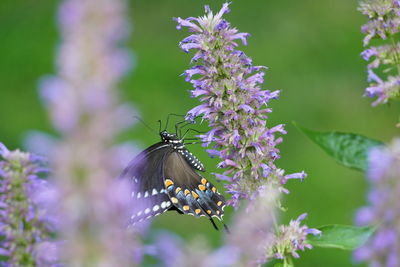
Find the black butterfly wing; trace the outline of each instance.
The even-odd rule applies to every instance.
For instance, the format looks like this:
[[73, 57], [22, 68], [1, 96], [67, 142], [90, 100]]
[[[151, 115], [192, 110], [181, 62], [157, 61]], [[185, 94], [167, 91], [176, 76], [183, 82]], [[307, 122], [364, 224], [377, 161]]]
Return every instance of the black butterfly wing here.
[[131, 181], [132, 189], [132, 199], [133, 201], [131, 223], [135, 223], [160, 214], [168, 210], [172, 205], [168, 195], [165, 189], [163, 177], [164, 173], [164, 162], [166, 158], [173, 150], [169, 145], [162, 142], [160, 142], [148, 148], [135, 157], [123, 172], [120, 177]]
[[182, 155], [178, 151], [174, 151], [167, 156], [164, 167], [164, 184], [169, 197], [174, 206], [183, 213], [192, 215], [196, 217], [202, 216], [211, 217], [216, 217], [222, 221], [223, 209], [226, 204], [226, 202], [224, 198], [211, 183], [201, 176], [190, 166]]

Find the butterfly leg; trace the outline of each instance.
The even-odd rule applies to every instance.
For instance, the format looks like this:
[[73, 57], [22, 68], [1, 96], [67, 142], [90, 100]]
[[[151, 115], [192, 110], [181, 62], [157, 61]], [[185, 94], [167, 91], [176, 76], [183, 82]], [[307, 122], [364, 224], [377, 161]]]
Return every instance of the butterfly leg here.
[[174, 206], [170, 206], [172, 207], [168, 210], [171, 211], [175, 211], [179, 213], [180, 214], [184, 214], [182, 211]]
[[189, 130], [188, 128], [180, 139], [184, 139], [187, 134], [189, 131], [193, 131], [197, 133], [202, 134], [207, 133], [203, 131], [199, 131], [195, 129], [191, 128], [189, 128]]
[[183, 117], [186, 115], [174, 114], [176, 113], [171, 113], [167, 115], [166, 123], [165, 125], [165, 129], [166, 131], [169, 123], [169, 120], [170, 116]]
[[197, 144], [201, 144], [204, 142], [201, 141], [196, 142], [184, 143], [185, 147], [187, 145]]
[[215, 230], [219, 231], [219, 229], [212, 218], [210, 217], [209, 219], [215, 229]]
[[[182, 136], [182, 129], [191, 124], [192, 124], [192, 122], [188, 122], [185, 120], [180, 122], [179, 122], [175, 124], [175, 128], [176, 134], [179, 138]], [[187, 123], [182, 126], [179, 126], [182, 124], [185, 123]]]

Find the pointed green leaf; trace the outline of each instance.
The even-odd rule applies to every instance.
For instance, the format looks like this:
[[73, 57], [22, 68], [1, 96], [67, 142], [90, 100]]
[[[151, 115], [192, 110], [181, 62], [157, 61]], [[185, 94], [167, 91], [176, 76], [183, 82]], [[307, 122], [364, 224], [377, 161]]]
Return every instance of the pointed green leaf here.
[[371, 139], [361, 135], [351, 133], [331, 132], [319, 132], [307, 129], [295, 124], [295, 126], [303, 132], [308, 137], [339, 163], [346, 167], [352, 168], [363, 171], [367, 169], [368, 162], [367, 161], [368, 150], [373, 147], [384, 145], [384, 143], [376, 140]]
[[375, 231], [376, 228], [368, 226], [366, 227], [360, 227], [345, 225], [327, 225], [318, 228], [323, 234], [314, 236], [309, 235], [307, 241], [310, 244], [316, 247], [332, 248], [336, 248], [346, 250], [352, 250], [361, 246], [367, 242], [367, 241]]

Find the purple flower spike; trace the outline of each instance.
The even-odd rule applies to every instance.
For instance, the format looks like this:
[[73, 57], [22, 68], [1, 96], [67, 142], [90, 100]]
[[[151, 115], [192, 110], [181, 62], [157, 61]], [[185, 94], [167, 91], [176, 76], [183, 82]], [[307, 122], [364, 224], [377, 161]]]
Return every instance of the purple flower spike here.
[[283, 259], [284, 255], [274, 255], [273, 246], [276, 239], [276, 236], [274, 232], [274, 217], [277, 210], [275, 209], [276, 204], [279, 200], [279, 192], [271, 186], [267, 186], [262, 188], [252, 202], [247, 203], [245, 208], [239, 210], [235, 216], [233, 221], [231, 234], [227, 236], [227, 240], [226, 245], [237, 248], [240, 253], [240, 263], [236, 266], [258, 266], [274, 258]]
[[212, 155], [220, 156], [221, 162], [217, 165], [225, 170], [220, 176], [225, 180], [231, 180], [232, 184], [225, 186], [233, 198], [228, 202], [237, 208], [240, 199], [254, 197], [264, 185], [271, 184], [281, 187], [280, 191], [288, 191], [282, 187], [289, 178], [305, 178], [304, 172], [285, 176], [284, 171], [275, 166], [274, 161], [279, 158], [279, 151], [276, 147], [283, 139], [275, 137], [275, 133], [286, 134], [282, 124], [271, 128], [266, 127], [266, 119], [271, 110], [268, 106], [270, 99], [277, 99], [279, 91], [262, 90], [261, 86], [264, 81], [264, 71], [266, 67], [252, 65], [252, 60], [241, 51], [237, 50], [239, 40], [246, 45], [249, 34], [240, 32], [224, 19], [223, 15], [229, 12], [229, 3], [225, 3], [219, 12], [214, 15], [209, 7], [205, 6], [206, 14], [199, 18], [190, 17], [186, 19], [177, 18], [178, 28], [186, 27], [193, 34], [183, 40], [179, 45], [184, 52], [194, 51], [193, 61], [196, 65], [184, 72], [186, 79], [194, 86], [192, 97], [199, 97], [202, 103], [188, 112], [186, 118], [191, 121], [197, 116], [202, 115], [204, 120], [208, 121], [211, 128], [209, 132], [201, 136], [204, 144], [213, 144]]
[[282, 138], [275, 135], [286, 134], [283, 124], [267, 127], [266, 119], [272, 111], [268, 106], [270, 100], [279, 98], [279, 91], [262, 90], [261, 86], [264, 81], [264, 71], [266, 67], [252, 65], [252, 60], [241, 51], [236, 49], [240, 42], [247, 46], [248, 33], [241, 33], [221, 17], [229, 11], [229, 4], [225, 3], [220, 11], [215, 16], [207, 5], [205, 9], [207, 14], [198, 18], [177, 19], [178, 28], [187, 27], [193, 34], [183, 40], [179, 45], [184, 52], [194, 51], [192, 62], [195, 66], [184, 72], [186, 80], [193, 85], [192, 96], [200, 98], [201, 104], [187, 112], [186, 120], [192, 120], [199, 115], [210, 124], [210, 131], [200, 136], [205, 146], [213, 145], [208, 151], [211, 156], [217, 156], [221, 159], [217, 166], [224, 169], [222, 174], [214, 174], [216, 178], [227, 182], [225, 186], [227, 193], [232, 194], [228, 203], [237, 209], [241, 200], [245, 199], [249, 200], [246, 207], [238, 212], [233, 229], [233, 234], [228, 238], [226, 248], [236, 248], [239, 252], [238, 266], [257, 266], [275, 258], [285, 260], [299, 257], [298, 251], [312, 246], [306, 243], [307, 234], [317, 235], [319, 231], [300, 224], [307, 214], [302, 215], [287, 226], [273, 225], [275, 211], [279, 205], [279, 194], [289, 192], [284, 186], [289, 179], [303, 179], [307, 176], [304, 172], [289, 174], [275, 165], [275, 160], [280, 158], [279, 150], [275, 147], [282, 142]]
[[[364, 0], [360, 2], [359, 11], [368, 17], [368, 22], [362, 26], [361, 30], [366, 36], [364, 39], [364, 46], [367, 47], [361, 54], [365, 61], [370, 61], [368, 68], [368, 79], [369, 85], [365, 90], [365, 95], [371, 98], [376, 97], [377, 99], [371, 104], [374, 106], [387, 103], [391, 100], [399, 99], [400, 95], [400, 74], [398, 70], [399, 60], [400, 45], [397, 41], [400, 27], [400, 9], [398, 0]], [[378, 46], [369, 46], [370, 42], [373, 38], [385, 40], [389, 44]], [[382, 79], [374, 73], [377, 68], [386, 78]], [[390, 43], [387, 39], [391, 39]]]
[[45, 243], [50, 244], [56, 245], [50, 241], [50, 237], [56, 226], [53, 219], [47, 215], [46, 202], [41, 201], [37, 197], [49, 188], [49, 184], [44, 180], [38, 177], [38, 173], [43, 172], [43, 163], [40, 158], [18, 150], [12, 151], [9, 150], [0, 142], [0, 236], [2, 237], [0, 243], [0, 254], [8, 257], [6, 265], [0, 259], [0, 266], [29, 266], [57, 266], [59, 258], [55, 256], [44, 265], [42, 264], [35, 251]]
[[[136, 266], [140, 260], [141, 250], [136, 239], [136, 229], [126, 229], [130, 216], [132, 201], [129, 182], [115, 179], [122, 170], [117, 161], [126, 162], [127, 153], [132, 158], [129, 147], [114, 147], [115, 137], [133, 122], [132, 116], [135, 112], [129, 105], [120, 103], [117, 88], [120, 79], [131, 68], [132, 58], [122, 45], [128, 37], [131, 23], [127, 20], [128, 0], [63, 0], [60, 4], [58, 17], [61, 39], [57, 60], [57, 74], [44, 78], [41, 84], [42, 97], [49, 110], [53, 123], [61, 138], [55, 141], [51, 148], [51, 165], [59, 194], [59, 202], [60, 229], [57, 236], [64, 242], [60, 253], [65, 266]], [[45, 249], [51, 251], [51, 247], [47, 246], [38, 250], [39, 255]], [[50, 260], [42, 255], [41, 259], [45, 262]]]
[[368, 156], [369, 163], [368, 176], [371, 188], [368, 199], [368, 206], [360, 208], [357, 213], [355, 220], [357, 224], [362, 226], [369, 225], [378, 225], [379, 227], [373, 238], [364, 246], [355, 251], [354, 256], [356, 261], [370, 262], [370, 266], [398, 266], [398, 258], [400, 254], [400, 203], [399, 199], [400, 191], [400, 139], [395, 139], [389, 147], [379, 147], [371, 149]]

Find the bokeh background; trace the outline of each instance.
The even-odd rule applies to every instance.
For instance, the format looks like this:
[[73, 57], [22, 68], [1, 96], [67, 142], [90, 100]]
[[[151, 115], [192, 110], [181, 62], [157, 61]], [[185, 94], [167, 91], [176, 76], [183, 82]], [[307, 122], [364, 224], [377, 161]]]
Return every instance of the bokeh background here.
[[[274, 110], [268, 122], [269, 127], [283, 122], [288, 132], [280, 146], [282, 158], [276, 163], [290, 173], [305, 170], [309, 176], [304, 182], [290, 181], [288, 187], [291, 193], [284, 198], [284, 205], [289, 209], [281, 218], [282, 222], [287, 222], [305, 212], [309, 214], [307, 224], [313, 227], [331, 223], [352, 224], [355, 210], [365, 203], [365, 196], [368, 186], [362, 173], [341, 167], [294, 128], [291, 122], [295, 121], [309, 128], [324, 131], [336, 130], [357, 133], [388, 142], [399, 132], [397, 128], [399, 104], [372, 108], [370, 99], [362, 97], [366, 82], [366, 64], [360, 57], [363, 36], [359, 30], [365, 19], [357, 10], [357, 1], [339, 0], [251, 0], [237, 1], [231, 5], [231, 13], [225, 17], [241, 31], [250, 33], [249, 45], [242, 48], [253, 60], [256, 65], [265, 65], [269, 67], [266, 77], [265, 89], [282, 90], [280, 99], [271, 103]], [[0, 4], [0, 141], [12, 148], [23, 147], [25, 134], [31, 130], [38, 130], [54, 134], [45, 110], [38, 96], [38, 83], [40, 78], [55, 71], [54, 58], [59, 40], [56, 22], [57, 1], [49, 0], [2, 0]], [[143, 120], [157, 129], [157, 119], [165, 119], [167, 113], [183, 114], [199, 102], [189, 97], [190, 86], [180, 75], [189, 65], [190, 56], [179, 50], [178, 43], [188, 32], [175, 30], [174, 17], [198, 16], [203, 14], [203, 5], [208, 4], [217, 11], [224, 1], [219, 0], [198, 1], [178, 0], [140, 0], [130, 2], [130, 13], [134, 32], [126, 45], [135, 53], [135, 68], [120, 84], [122, 98], [135, 104]], [[215, 247], [221, 243], [224, 233], [215, 231], [207, 220], [167, 213], [154, 219], [152, 235], [156, 235], [158, 231], [167, 230], [175, 233], [185, 239], [190, 240], [204, 236]], [[332, 249], [314, 249], [300, 254], [302, 258], [296, 261], [296, 266], [352, 266], [351, 253]], [[157, 135], [149, 132], [143, 125], [137, 124], [130, 131], [120, 137], [120, 141], [135, 140], [142, 149], [159, 140]], [[210, 172], [215, 171], [216, 160], [209, 159], [201, 145], [195, 145], [190, 148], [205, 164]], [[233, 210], [228, 208], [227, 223]]]

